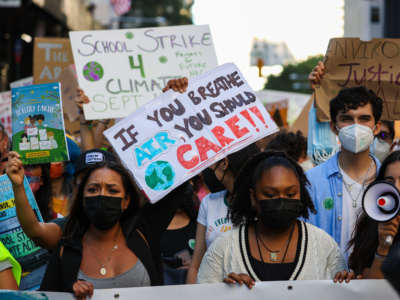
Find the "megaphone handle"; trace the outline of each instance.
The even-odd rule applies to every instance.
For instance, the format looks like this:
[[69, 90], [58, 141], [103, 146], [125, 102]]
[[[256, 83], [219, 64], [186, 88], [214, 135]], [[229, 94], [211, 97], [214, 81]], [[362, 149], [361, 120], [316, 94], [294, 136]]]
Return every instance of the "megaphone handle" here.
[[391, 246], [393, 242], [393, 237], [391, 235], [387, 235], [389, 236], [386, 236], [385, 243], [386, 246]]

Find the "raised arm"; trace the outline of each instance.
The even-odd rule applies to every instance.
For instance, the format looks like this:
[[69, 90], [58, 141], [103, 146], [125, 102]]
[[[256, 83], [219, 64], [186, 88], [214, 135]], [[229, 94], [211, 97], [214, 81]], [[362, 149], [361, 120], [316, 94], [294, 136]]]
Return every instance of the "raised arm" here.
[[322, 79], [325, 73], [325, 67], [322, 61], [319, 61], [318, 63], [313, 69], [309, 75], [308, 78], [311, 88], [314, 90], [317, 85], [320, 85]]
[[44, 248], [51, 250], [55, 249], [59, 240], [60, 240], [62, 233], [61, 227], [54, 223], [49, 223], [39, 222], [33, 210], [30, 205], [25, 192], [24, 183], [24, 169], [18, 153], [10, 151], [8, 164], [6, 170], [6, 172], [12, 184], [15, 200], [16, 211], [18, 219], [25, 234], [39, 245]]

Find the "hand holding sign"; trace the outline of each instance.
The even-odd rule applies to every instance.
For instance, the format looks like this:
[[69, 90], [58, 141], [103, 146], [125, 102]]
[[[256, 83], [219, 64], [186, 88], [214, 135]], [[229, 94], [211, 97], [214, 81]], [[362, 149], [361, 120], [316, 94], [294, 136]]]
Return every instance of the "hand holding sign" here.
[[190, 81], [187, 91], [183, 94], [179, 94], [169, 91], [140, 108], [135, 112], [106, 131], [104, 133], [118, 154], [152, 202], [159, 200], [177, 186], [199, 173], [204, 169], [230, 153], [235, 152], [260, 139], [277, 131], [277, 127], [235, 65], [231, 64], [225, 64]]

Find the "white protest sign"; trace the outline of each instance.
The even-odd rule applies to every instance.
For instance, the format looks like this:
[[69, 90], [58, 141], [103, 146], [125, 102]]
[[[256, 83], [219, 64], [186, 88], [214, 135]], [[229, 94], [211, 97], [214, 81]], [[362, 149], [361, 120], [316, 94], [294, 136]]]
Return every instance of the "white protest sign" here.
[[233, 152], [237, 151], [258, 140], [277, 131], [277, 127], [266, 110], [240, 72], [234, 64], [225, 64], [194, 79], [189, 81], [189, 85], [186, 93], [182, 94], [170, 91], [144, 105], [135, 112], [106, 131], [105, 135], [124, 163], [129, 168], [136, 180], [152, 202], [156, 202], [175, 188], [218, 160]]
[[29, 77], [28, 77], [21, 79], [18, 80], [10, 83], [10, 87], [11, 89], [19, 87], [28, 86], [33, 85], [33, 77], [31, 76]]
[[[399, 298], [391, 286], [384, 280], [354, 280], [349, 283], [335, 283], [331, 280], [322, 280], [318, 281], [288, 281], [256, 282], [255, 286], [250, 290], [246, 286], [232, 285], [228, 285], [223, 283], [207, 284], [203, 284], [143, 287], [111, 289], [95, 289], [91, 300], [107, 300], [111, 299], [126, 300], [136, 299], [157, 300], [172, 300], [181, 299], [184, 294], [186, 299], [197, 300], [223, 300], [227, 299], [232, 300], [258, 300], [262, 299], [275, 300], [289, 299], [298, 300], [353, 300], [357, 299], [368, 300], [398, 300]], [[39, 299], [54, 300], [73, 300], [76, 298], [71, 294], [66, 293], [44, 292], [35, 292], [13, 291], [0, 290], [0, 299], [9, 300], [35, 300]]]
[[217, 66], [217, 61], [210, 30], [208, 25], [197, 26], [193, 25], [162, 27], [135, 29], [86, 31], [69, 32], [79, 84], [91, 100], [89, 104], [84, 105], [85, 118], [89, 120], [126, 117], [143, 104], [160, 95], [168, 80], [180, 77], [194, 77]]
[[11, 91], [7, 91], [5, 92], [1, 92], [0, 95], [0, 121], [3, 125], [6, 131], [8, 136], [10, 137], [12, 136], [12, 132], [11, 109]]

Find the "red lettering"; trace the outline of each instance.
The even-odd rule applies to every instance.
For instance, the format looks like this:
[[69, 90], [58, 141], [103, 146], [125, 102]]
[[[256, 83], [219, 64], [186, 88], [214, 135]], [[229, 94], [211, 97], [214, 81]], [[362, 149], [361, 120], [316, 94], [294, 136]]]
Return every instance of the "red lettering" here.
[[224, 128], [220, 126], [216, 126], [211, 130], [214, 135], [218, 141], [220, 143], [221, 147], [225, 147], [225, 146], [230, 144], [230, 143], [235, 140], [224, 135], [225, 130]]
[[218, 153], [221, 149], [222, 148], [213, 143], [206, 138], [204, 137], [199, 137], [195, 142], [198, 149], [198, 151], [200, 155], [200, 160], [203, 161], [207, 160], [208, 158], [208, 151], [212, 150], [213, 151], [216, 153]]
[[225, 122], [231, 130], [236, 137], [236, 138], [240, 138], [249, 132], [248, 128], [244, 127], [245, 128], [241, 128], [236, 124], [239, 120], [238, 116], [233, 116], [233, 117], [225, 121]]
[[184, 155], [188, 152], [192, 150], [192, 146], [189, 144], [185, 144], [180, 146], [179, 146], [177, 150], [177, 158], [180, 164], [186, 169], [191, 169], [196, 166], [199, 162], [199, 158], [198, 155], [194, 155], [190, 160], [185, 160]]

